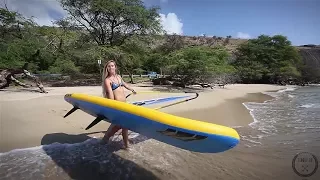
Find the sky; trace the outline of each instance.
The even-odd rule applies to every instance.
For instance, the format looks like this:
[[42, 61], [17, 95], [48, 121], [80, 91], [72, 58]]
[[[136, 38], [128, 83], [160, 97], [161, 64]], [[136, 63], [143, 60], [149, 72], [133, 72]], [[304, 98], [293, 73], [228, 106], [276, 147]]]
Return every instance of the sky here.
[[[191, 36], [202, 36], [200, 35], [225, 37], [230, 35], [234, 38], [251, 39], [263, 34], [272, 36], [278, 34], [284, 35], [291, 41], [293, 45], [314, 44], [320, 44], [320, 0], [142, 0], [147, 7], [158, 6], [162, 9], [159, 12], [162, 27], [170, 34], [175, 34]], [[67, 14], [56, 0], [0, 0], [1, 7], [5, 2], [10, 10], [17, 11], [25, 16], [29, 17], [33, 16], [35, 21], [40, 25], [52, 25], [52, 21], [66, 16]]]

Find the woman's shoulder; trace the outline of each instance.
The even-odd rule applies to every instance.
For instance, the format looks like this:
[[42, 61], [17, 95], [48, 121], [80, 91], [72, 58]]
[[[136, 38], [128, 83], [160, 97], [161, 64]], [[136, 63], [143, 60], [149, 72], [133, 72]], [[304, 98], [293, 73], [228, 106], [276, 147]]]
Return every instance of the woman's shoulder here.
[[122, 79], [123, 78], [119, 75], [117, 75], [117, 79], [118, 77], [121, 81]]
[[104, 81], [109, 83], [110, 81], [111, 83], [111, 79], [108, 77], [107, 76], [104, 80]]

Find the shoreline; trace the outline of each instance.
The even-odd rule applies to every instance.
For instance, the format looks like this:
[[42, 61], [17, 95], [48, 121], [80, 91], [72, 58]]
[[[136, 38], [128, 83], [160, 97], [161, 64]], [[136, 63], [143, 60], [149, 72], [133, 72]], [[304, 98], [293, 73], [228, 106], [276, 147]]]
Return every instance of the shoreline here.
[[173, 113], [175, 115], [192, 119], [196, 119], [197, 118], [203, 121], [231, 127], [237, 127], [248, 126], [254, 122], [254, 118], [251, 114], [249, 109], [243, 104], [252, 102], [255, 103], [263, 103], [270, 100], [274, 100], [274, 97], [258, 92], [260, 93], [249, 93], [242, 97], [238, 97], [226, 100], [226, 101], [221, 103], [216, 106], [198, 110], [184, 111]]
[[[0, 153], [7, 152], [16, 149], [20, 149], [34, 147], [42, 145], [43, 138], [49, 135], [60, 133], [75, 136], [87, 133], [107, 131], [109, 123], [103, 121], [93, 127], [88, 131], [84, 130], [87, 125], [93, 120], [92, 116], [80, 111], [65, 119], [62, 116], [72, 107], [63, 100], [64, 94], [72, 92], [77, 92], [95, 95], [100, 95], [101, 87], [62, 87], [60, 88], [50, 88], [49, 94], [44, 94], [29, 92], [25, 93], [17, 92], [0, 92], [1, 98], [0, 105], [3, 109], [0, 136]], [[286, 89], [288, 87], [268, 85], [230, 85], [225, 88], [202, 91], [197, 99], [161, 110], [163, 112], [175, 115], [232, 127], [233, 126], [241, 126], [248, 125], [253, 121], [253, 117], [250, 115], [249, 110], [241, 103], [248, 102], [261, 102], [272, 99], [272, 97], [262, 93], [271, 90], [277, 91]], [[132, 97], [131, 101], [155, 98], [155, 94], [142, 94]], [[75, 143], [61, 136], [61, 139], [52, 139], [51, 142], [70, 143]], [[157, 88], [151, 87], [135, 87], [136, 91], [153, 91]], [[95, 133], [91, 136], [101, 137], [103, 133]], [[78, 142], [82, 140], [81, 138], [76, 140]], [[164, 96], [159, 94], [158, 97]]]

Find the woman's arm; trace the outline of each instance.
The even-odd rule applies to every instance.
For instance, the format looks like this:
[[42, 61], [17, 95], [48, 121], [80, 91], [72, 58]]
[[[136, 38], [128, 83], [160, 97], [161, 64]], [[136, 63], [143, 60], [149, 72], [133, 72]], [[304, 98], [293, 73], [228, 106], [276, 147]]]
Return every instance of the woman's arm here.
[[122, 76], [119, 76], [121, 80], [124, 87], [130, 91], [134, 93], [136, 93], [134, 89], [132, 88], [125, 82], [123, 80], [121, 77]]
[[112, 91], [111, 84], [110, 86], [110, 81], [107, 79], [105, 79], [106, 92], [107, 96], [109, 99], [113, 99], [114, 101], [114, 95]]

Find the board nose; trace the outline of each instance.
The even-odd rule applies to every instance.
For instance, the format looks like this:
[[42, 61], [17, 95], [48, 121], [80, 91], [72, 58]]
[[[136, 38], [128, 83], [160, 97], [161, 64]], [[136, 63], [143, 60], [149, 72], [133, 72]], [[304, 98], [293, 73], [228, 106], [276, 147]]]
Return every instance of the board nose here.
[[67, 102], [67, 99], [71, 97], [73, 95], [70, 93], [66, 94], [65, 94], [64, 98]]
[[70, 93], [67, 94], [66, 93], [64, 97], [66, 98], [67, 97], [71, 97], [73, 95]]

